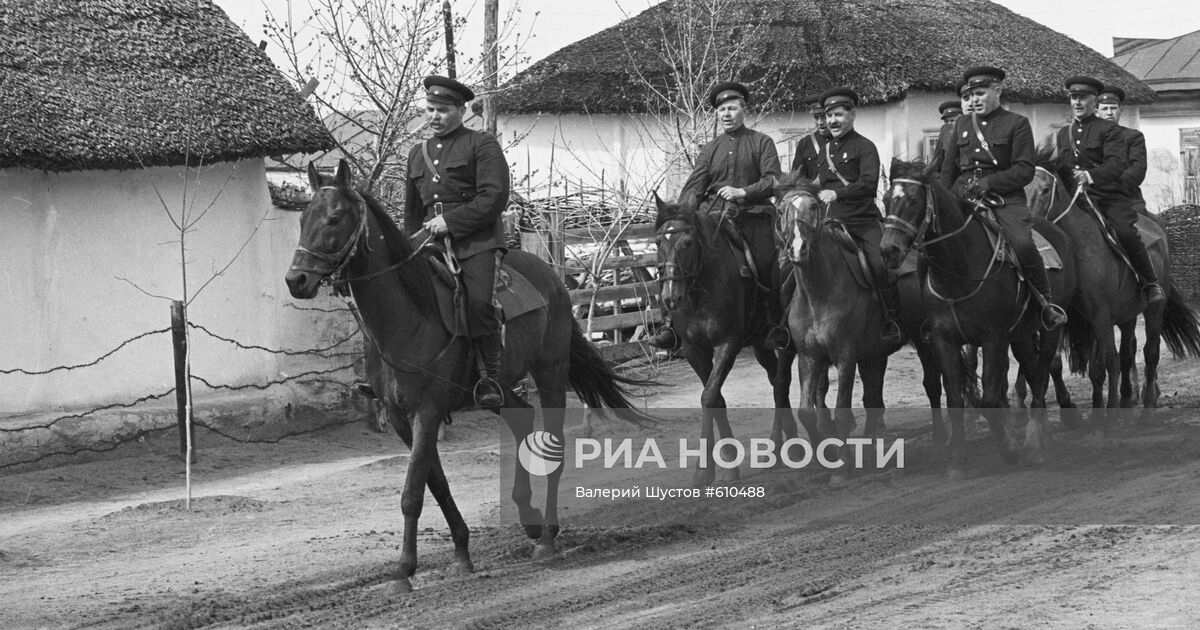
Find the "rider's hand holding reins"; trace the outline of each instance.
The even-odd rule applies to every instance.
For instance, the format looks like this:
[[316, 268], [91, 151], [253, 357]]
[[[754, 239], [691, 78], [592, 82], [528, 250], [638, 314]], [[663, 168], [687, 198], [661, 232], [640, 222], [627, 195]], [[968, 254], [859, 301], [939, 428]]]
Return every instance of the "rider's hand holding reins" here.
[[1079, 186], [1085, 186], [1090, 184], [1094, 181], [1087, 171], [1080, 169], [1076, 169], [1073, 173], [1074, 182]]
[[818, 194], [819, 200], [826, 205], [832, 204], [837, 198], [837, 192], [832, 190], [821, 190]]
[[423, 224], [423, 229], [427, 230], [432, 236], [439, 236], [448, 232], [448, 228], [444, 217], [439, 215]]
[[727, 201], [736, 201], [745, 199], [747, 195], [744, 189], [731, 186], [725, 186], [717, 191], [718, 196]]

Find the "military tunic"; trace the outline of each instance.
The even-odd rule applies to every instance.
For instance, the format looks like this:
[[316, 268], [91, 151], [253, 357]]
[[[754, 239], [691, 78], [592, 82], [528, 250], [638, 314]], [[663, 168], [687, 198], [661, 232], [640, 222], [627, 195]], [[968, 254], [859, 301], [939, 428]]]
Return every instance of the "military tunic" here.
[[819, 166], [818, 183], [821, 190], [831, 190], [837, 192], [837, 199], [829, 206], [828, 216], [842, 222], [864, 252], [877, 283], [883, 286], [894, 286], [894, 280], [883, 265], [879, 245], [882, 235], [882, 216], [875, 202], [879, 187], [880, 158], [873, 142], [852, 129], [840, 137], [831, 138], [824, 148]]
[[1135, 211], [1146, 211], [1146, 204], [1140, 187], [1146, 176], [1148, 162], [1145, 138], [1141, 131], [1121, 126], [1120, 128], [1124, 134], [1128, 148], [1127, 159], [1127, 166], [1121, 177], [1122, 183], [1130, 198]]
[[791, 172], [799, 171], [804, 178], [811, 180], [816, 180], [819, 173], [819, 169], [823, 156], [822, 151], [829, 138], [818, 131], [808, 135], [801, 139], [797, 145], [796, 154], [791, 165]]
[[460, 127], [450, 133], [424, 141], [437, 173], [429, 173], [419, 142], [408, 155], [405, 206], [405, 227], [410, 232], [414, 232], [437, 212], [435, 204], [440, 202], [456, 257], [465, 259], [481, 252], [505, 248], [502, 215], [508, 203], [510, 180], [507, 162], [495, 137], [485, 132]]
[[681, 202], [695, 201], [702, 210], [720, 210], [725, 206], [716, 191], [726, 186], [745, 189], [746, 197], [737, 204], [741, 213], [751, 212], [774, 213], [774, 208], [770, 203], [775, 179], [781, 175], [778, 155], [773, 139], [762, 133], [743, 126], [731, 133], [721, 133], [702, 148], [697, 158], [694, 169], [683, 187], [680, 198]]
[[948, 122], [942, 125], [940, 129], [938, 138], [933, 155], [930, 161], [930, 167], [933, 173], [940, 173], [949, 144], [953, 142], [954, 134], [954, 123]]
[[410, 233], [418, 230], [425, 221], [440, 213], [445, 219], [454, 255], [459, 261], [466, 302], [467, 323], [471, 337], [484, 338], [499, 333], [500, 324], [493, 301], [497, 267], [505, 248], [502, 214], [508, 203], [510, 182], [507, 162], [495, 137], [490, 134], [461, 127], [450, 133], [424, 141], [436, 172], [429, 172], [420, 143], [414, 146], [408, 156], [405, 207], [405, 226]]
[[1136, 215], [1124, 176], [1128, 168], [1129, 147], [1121, 127], [1111, 121], [1093, 115], [1081, 120], [1073, 120], [1070, 125], [1059, 130], [1056, 137], [1059, 149], [1058, 173], [1063, 182], [1073, 191], [1076, 186], [1073, 175], [1076, 169], [1084, 170], [1092, 177], [1092, 183], [1085, 188], [1089, 198], [1112, 224], [1123, 247], [1131, 254], [1143, 249], [1135, 227]]

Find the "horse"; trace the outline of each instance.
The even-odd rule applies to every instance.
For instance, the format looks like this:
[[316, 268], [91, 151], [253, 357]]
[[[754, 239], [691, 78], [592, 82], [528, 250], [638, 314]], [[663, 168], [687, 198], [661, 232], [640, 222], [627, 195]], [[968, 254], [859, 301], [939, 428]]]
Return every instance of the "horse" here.
[[[353, 297], [366, 343], [372, 344], [383, 366], [384, 387], [376, 391], [390, 407], [394, 429], [412, 450], [401, 501], [405, 529], [398, 578], [392, 586], [398, 592], [408, 592], [417, 566], [417, 532], [426, 485], [436, 500], [448, 524], [455, 549], [455, 571], [473, 572], [468, 545], [469, 531], [453, 499], [437, 449], [438, 426], [448, 419], [448, 413], [473, 403], [472, 385], [476, 373], [472, 350], [466, 336], [448, 331], [437, 305], [435, 249], [415, 246], [370, 194], [354, 189], [348, 164], [341, 160], [332, 179], [322, 177], [311, 163], [307, 170], [313, 198], [300, 216], [301, 234], [285, 282], [296, 299], [314, 298], [322, 281], [330, 280]], [[562, 446], [568, 384], [589, 407], [607, 406], [623, 419], [642, 424], [650, 418], [634, 409], [627, 397], [626, 387], [646, 382], [615, 374], [584, 335], [572, 315], [569, 295], [553, 268], [533, 255], [516, 249], [505, 256], [504, 264], [527, 278], [545, 305], [506, 321], [504, 363], [500, 381], [507, 400], [501, 414], [518, 443], [533, 432], [533, 408], [512, 392], [512, 387], [528, 372], [537, 384], [545, 430]], [[558, 532], [557, 493], [562, 466], [548, 476], [544, 515], [532, 506], [529, 473], [517, 462], [512, 495], [527, 537], [535, 541], [536, 557], [553, 556]]]
[[[1034, 413], [1026, 426], [1024, 454], [1027, 463], [1042, 463], [1048, 441], [1044, 413], [1050, 366], [1062, 337], [1059, 330], [1040, 332], [1040, 313], [1025, 283], [1021, 282], [1013, 264], [1002, 262], [1003, 238], [990, 239], [978, 209], [969, 212], [921, 163], [893, 160], [885, 204], [887, 211], [881, 249], [886, 264], [896, 269], [910, 248], [922, 249], [928, 264], [925, 281], [927, 310], [941, 365], [952, 365], [963, 343], [981, 346], [983, 367], [981, 408], [997, 441], [1002, 459], [1011, 465], [1021, 461], [1022, 451], [1013, 435], [1007, 412], [1008, 348], [1029, 376]], [[961, 374], [956, 370], [944, 370], [951, 427], [948, 474], [953, 479], [965, 478], [966, 446], [963, 425]], [[1063, 257], [1063, 270], [1047, 270], [1055, 303], [1067, 304], [1073, 295], [1075, 285], [1074, 256], [1071, 244], [1061, 229], [1043, 220], [1035, 220], [1035, 226]]]
[[[706, 446], [715, 444], [714, 426], [722, 439], [732, 437], [721, 389], [741, 349], [751, 345], [756, 359], [766, 372], [773, 387], [775, 414], [771, 437], [778, 450], [786, 440], [797, 436], [788, 398], [789, 370], [795, 350], [784, 350], [784, 362], [766, 344], [767, 321], [766, 296], [757, 286], [754, 279], [741, 277], [742, 252], [732, 247], [722, 232], [730, 228], [726, 215], [699, 211], [694, 205], [669, 204], [655, 194], [657, 212], [655, 226], [661, 302], [669, 315], [681, 343], [681, 352], [704, 386], [701, 396], [702, 416], [701, 439]], [[702, 458], [698, 458], [692, 484], [703, 487], [713, 483], [717, 472]], [[721, 480], [729, 481], [738, 479], [737, 468], [724, 468]], [[815, 423], [804, 419], [811, 440], [817, 435]]]
[[[1114, 252], [1107, 242], [1100, 223], [1085, 208], [1079, 194], [1071, 196], [1053, 170], [1055, 147], [1046, 146], [1039, 149], [1034, 179], [1026, 188], [1029, 205], [1035, 216], [1046, 218], [1059, 226], [1073, 241], [1078, 277], [1078, 290], [1069, 307], [1069, 320], [1066, 330], [1069, 365], [1074, 373], [1087, 373], [1092, 383], [1092, 405], [1094, 410], [1135, 406], [1133, 380], [1136, 339], [1134, 329], [1139, 313], [1144, 317], [1146, 338], [1144, 346], [1145, 377], [1141, 399], [1143, 410], [1158, 407], [1157, 367], [1160, 353], [1160, 339], [1165, 336], [1168, 346], [1176, 356], [1200, 356], [1200, 323], [1172, 286], [1170, 276], [1170, 255], [1165, 229], [1149, 215], [1139, 214], [1139, 229], [1148, 236], [1149, 254], [1168, 299], [1148, 306], [1142, 294], [1136, 274]], [[1114, 324], [1121, 329], [1122, 341], [1118, 350], [1113, 333]], [[1098, 428], [1103, 432], [1109, 414], [1098, 414], [1101, 419]]]
[[[795, 348], [809, 360], [802, 365], [801, 386], [806, 410], [816, 410], [819, 419], [818, 430], [845, 441], [856, 424], [851, 404], [856, 372], [861, 375], [863, 386], [862, 402], [867, 418], [863, 436], [874, 437], [883, 434], [883, 385], [888, 356], [901, 347], [896, 344], [884, 344], [880, 334], [884, 318], [883, 308], [872, 289], [856, 279], [852, 265], [858, 266], [857, 259], [848, 264], [845, 254], [854, 248], [849, 234], [839, 229], [837, 222], [823, 216], [823, 208], [816, 196], [818, 189], [814, 183], [797, 173], [786, 175], [775, 184], [775, 195], [779, 218], [777, 235], [797, 284], [787, 311], [788, 326]], [[831, 365], [837, 372], [837, 394], [832, 422], [825, 403], [826, 382]], [[838, 467], [831, 479], [835, 483], [845, 479], [845, 469]]]

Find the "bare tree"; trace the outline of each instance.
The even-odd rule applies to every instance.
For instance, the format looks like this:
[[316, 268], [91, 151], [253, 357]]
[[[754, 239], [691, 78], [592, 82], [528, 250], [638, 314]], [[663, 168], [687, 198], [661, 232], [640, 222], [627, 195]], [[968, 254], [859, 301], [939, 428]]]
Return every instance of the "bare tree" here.
[[[356, 171], [357, 178], [393, 209], [401, 205], [403, 194], [403, 179], [408, 148], [424, 134], [420, 104], [423, 76], [444, 71], [441, 0], [308, 0], [300, 10], [289, 1], [287, 15], [278, 16], [267, 11], [265, 29], [269, 40], [282, 49], [287, 64], [281, 70], [300, 86], [317, 77], [320, 82], [313, 94], [318, 115], [328, 123], [342, 153]], [[526, 40], [518, 34], [518, 6], [513, 4], [501, 25], [496, 47], [498, 61], [491, 82], [512, 72]], [[485, 50], [476, 56], [459, 57], [457, 76], [466, 83], [485, 84], [483, 61]], [[464, 17], [455, 18], [456, 29], [465, 25]]]

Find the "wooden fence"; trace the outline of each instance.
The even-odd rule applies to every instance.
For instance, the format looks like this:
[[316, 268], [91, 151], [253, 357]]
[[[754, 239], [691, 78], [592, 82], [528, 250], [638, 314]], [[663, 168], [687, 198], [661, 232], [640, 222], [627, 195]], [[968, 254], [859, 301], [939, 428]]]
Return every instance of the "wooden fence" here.
[[[662, 321], [658, 295], [657, 256], [654, 251], [635, 252], [635, 247], [643, 250], [653, 235], [652, 225], [635, 225], [627, 228], [611, 243], [597, 243], [593, 232], [587, 228], [565, 229], [522, 233], [522, 248], [539, 254], [551, 262], [560, 272], [569, 288], [574, 313], [587, 337], [599, 345], [602, 355], [611, 362], [623, 362], [634, 358], [653, 356], [654, 350], [646, 342]], [[567, 255], [567, 245], [590, 245], [598, 252], [611, 252], [607, 257], [597, 260], [602, 254], [573, 258]]]

